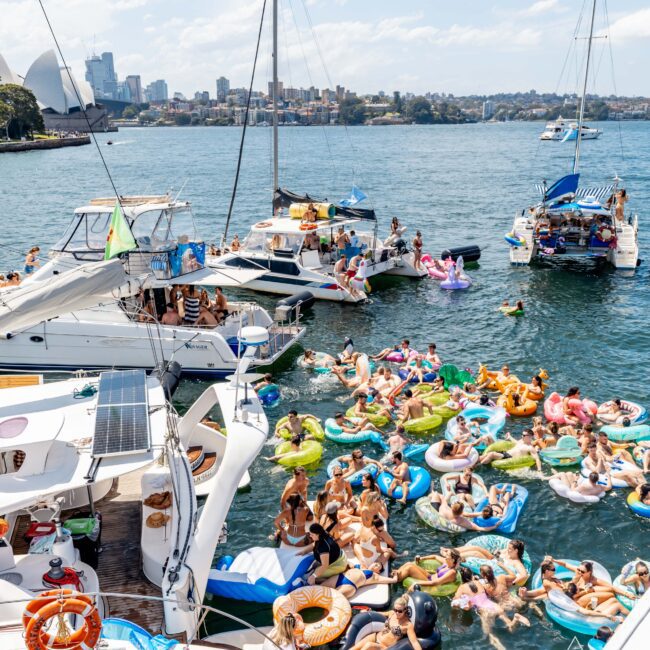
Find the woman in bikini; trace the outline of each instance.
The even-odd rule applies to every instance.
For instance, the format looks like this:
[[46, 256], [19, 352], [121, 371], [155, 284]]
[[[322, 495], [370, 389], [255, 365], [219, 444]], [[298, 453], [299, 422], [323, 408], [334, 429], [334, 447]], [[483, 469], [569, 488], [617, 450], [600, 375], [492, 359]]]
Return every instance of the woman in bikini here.
[[542, 582], [542, 586], [534, 590], [529, 590], [525, 587], [520, 587], [518, 591], [519, 597], [525, 601], [538, 600], [543, 600], [547, 598], [550, 591], [555, 590], [564, 590], [565, 583], [555, 577], [556, 571], [555, 564], [551, 561], [543, 561], [540, 568]]
[[508, 631], [512, 631], [518, 623], [530, 628], [530, 621], [519, 613], [514, 614], [512, 619], [508, 618], [502, 607], [490, 598], [484, 585], [474, 576], [469, 568], [461, 567], [459, 571], [462, 583], [458, 589], [451, 603], [452, 607], [456, 607], [465, 610], [475, 609], [480, 616], [482, 628], [492, 645], [497, 648], [504, 647], [492, 633], [492, 628], [495, 618], [499, 618], [506, 626]]
[[513, 570], [515, 574], [515, 578], [513, 582], [517, 586], [525, 584], [530, 576], [528, 571], [523, 563], [525, 546], [523, 541], [517, 539], [510, 540], [504, 552], [500, 550], [493, 553], [480, 546], [466, 545], [456, 548], [463, 559], [470, 557], [476, 557], [488, 560], [494, 560], [501, 561]]
[[367, 569], [362, 569], [354, 567], [350, 567], [343, 573], [324, 581], [322, 585], [336, 589], [344, 595], [348, 600], [354, 597], [357, 591], [365, 586], [377, 584], [395, 584], [398, 580], [394, 577], [388, 577], [380, 575], [383, 570], [383, 566], [379, 562], [375, 562]]
[[[325, 485], [325, 490], [329, 493], [329, 502], [336, 501], [341, 506], [345, 507], [354, 504], [352, 489], [348, 481], [343, 478], [343, 469], [339, 466], [334, 468], [332, 478], [327, 481]], [[354, 510], [354, 505], [351, 509]]]
[[385, 523], [388, 519], [388, 511], [385, 503], [379, 492], [370, 492], [367, 496], [363, 504], [360, 509], [360, 518], [363, 525], [370, 527], [375, 516], [380, 517]]
[[516, 609], [522, 607], [524, 604], [523, 600], [512, 594], [510, 590], [513, 586], [516, 576], [512, 569], [502, 562], [496, 562], [497, 566], [504, 572], [496, 576], [492, 567], [488, 565], [482, 565], [480, 569], [480, 575], [482, 583], [489, 597], [503, 607], [509, 609]]
[[286, 508], [275, 518], [274, 523], [277, 530], [274, 539], [279, 540], [290, 546], [300, 547], [304, 546], [310, 541], [305, 539], [307, 535], [306, 528], [307, 522], [311, 523], [315, 517], [299, 493], [291, 493], [286, 501]]
[[[461, 558], [459, 553], [453, 549], [441, 549], [441, 555], [435, 554], [424, 556], [415, 556], [415, 562], [408, 562], [392, 572], [399, 582], [403, 582], [407, 578], [411, 578], [415, 581], [407, 590], [412, 591], [416, 585], [431, 586], [440, 586], [453, 583], [456, 580]], [[420, 566], [419, 562], [423, 560], [435, 560], [440, 562], [440, 566], [432, 573]]]
[[650, 578], [648, 565], [642, 561], [638, 561], [635, 565], [635, 571], [621, 581], [622, 584], [627, 586], [632, 589], [637, 596], [641, 596], [650, 590]]
[[473, 480], [473, 470], [470, 466], [463, 470], [462, 474], [454, 481], [448, 477], [444, 477], [442, 479], [447, 487], [448, 491], [452, 491], [456, 496], [455, 502], [461, 502], [467, 505], [470, 509], [474, 509], [476, 505], [472, 496]]
[[362, 484], [363, 490], [359, 498], [359, 502], [362, 509], [366, 504], [369, 495], [372, 493], [380, 494], [380, 491], [376, 483], [375, 479], [369, 472], [362, 477]]
[[341, 463], [347, 464], [347, 468], [343, 470], [343, 478], [346, 479], [358, 472], [371, 465], [379, 466], [378, 462], [368, 458], [365, 458], [363, 452], [359, 449], [355, 449], [350, 456], [341, 456], [337, 458], [337, 461]]
[[383, 629], [378, 632], [370, 634], [361, 641], [353, 646], [350, 650], [382, 650], [392, 647], [403, 639], [407, 638], [410, 644], [411, 650], [422, 650], [422, 647], [417, 638], [413, 624], [408, 617], [408, 599], [402, 596], [396, 600], [392, 611], [386, 613], [386, 622]]
[[354, 553], [358, 560], [362, 568], [368, 568], [373, 564], [378, 562], [384, 565], [387, 561], [396, 556], [395, 550], [396, 544], [393, 538], [385, 529], [384, 522], [377, 514], [373, 518], [370, 526], [362, 525], [356, 536], [354, 546]]

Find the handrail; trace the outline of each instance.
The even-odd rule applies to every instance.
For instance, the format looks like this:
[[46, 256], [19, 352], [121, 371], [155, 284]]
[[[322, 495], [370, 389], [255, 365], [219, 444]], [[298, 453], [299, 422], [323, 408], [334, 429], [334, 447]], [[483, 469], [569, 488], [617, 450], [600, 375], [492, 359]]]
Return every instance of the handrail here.
[[[188, 607], [218, 614], [234, 621], [255, 632], [272, 643], [275, 648], [281, 649], [270, 637], [246, 621], [232, 614], [209, 605], [192, 603], [174, 598], [137, 594], [130, 594], [115, 592], [91, 591], [89, 592], [83, 592], [84, 595], [99, 598], [122, 598], [135, 600], [152, 601], [163, 603], [169, 603], [177, 605], [181, 608]], [[36, 594], [28, 597], [6, 600], [0, 600], [0, 605], [28, 603], [38, 596]], [[4, 628], [0, 623], [0, 631]]]

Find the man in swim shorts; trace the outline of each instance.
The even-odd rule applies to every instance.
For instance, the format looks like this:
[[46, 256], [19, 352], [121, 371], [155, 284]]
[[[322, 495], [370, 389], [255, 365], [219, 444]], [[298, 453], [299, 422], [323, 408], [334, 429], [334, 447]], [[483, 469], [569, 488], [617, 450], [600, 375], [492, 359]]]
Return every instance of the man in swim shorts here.
[[521, 440], [514, 440], [509, 432], [505, 435], [505, 439], [516, 443], [510, 450], [501, 452], [491, 451], [484, 453], [480, 458], [480, 464], [488, 464], [496, 460], [520, 458], [529, 455], [533, 457], [538, 471], [542, 471], [541, 461], [538, 451], [533, 444], [533, 432], [529, 429], [524, 429]]

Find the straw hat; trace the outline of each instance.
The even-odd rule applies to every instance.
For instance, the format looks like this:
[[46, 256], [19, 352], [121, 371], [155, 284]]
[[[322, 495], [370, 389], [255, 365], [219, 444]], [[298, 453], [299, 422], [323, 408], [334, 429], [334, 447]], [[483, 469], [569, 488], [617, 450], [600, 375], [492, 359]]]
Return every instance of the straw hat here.
[[151, 528], [159, 528], [165, 526], [170, 519], [171, 519], [170, 515], [167, 515], [160, 512], [156, 512], [148, 516], [146, 520], [146, 525]]

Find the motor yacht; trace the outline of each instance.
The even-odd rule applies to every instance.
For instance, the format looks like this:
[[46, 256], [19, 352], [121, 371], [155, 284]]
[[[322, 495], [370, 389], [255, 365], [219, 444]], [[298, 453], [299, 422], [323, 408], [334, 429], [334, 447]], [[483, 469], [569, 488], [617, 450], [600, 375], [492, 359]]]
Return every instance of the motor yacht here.
[[203, 327], [182, 318], [184, 298], [178, 298], [178, 325], [164, 324], [163, 319], [167, 304], [178, 297], [181, 285], [193, 285], [198, 288], [236, 287], [263, 273], [250, 269], [235, 276], [226, 269], [210, 269], [205, 266], [205, 244], [195, 231], [190, 203], [177, 201], [169, 196], [121, 197], [124, 214], [135, 238], [136, 248], [114, 260], [102, 261], [116, 199], [97, 199], [75, 210], [72, 222], [58, 243], [54, 245], [45, 264], [16, 287], [2, 291], [0, 354], [0, 367], [25, 370], [55, 369], [152, 368], [160, 361], [179, 361], [184, 374], [222, 378], [235, 370], [238, 356], [237, 332], [244, 326], [261, 326], [269, 332], [268, 344], [257, 349], [253, 365], [261, 367], [272, 364], [305, 334], [295, 311], [277, 311], [273, 316], [254, 302], [229, 302], [227, 312]]

